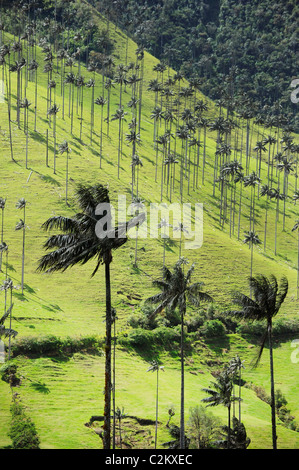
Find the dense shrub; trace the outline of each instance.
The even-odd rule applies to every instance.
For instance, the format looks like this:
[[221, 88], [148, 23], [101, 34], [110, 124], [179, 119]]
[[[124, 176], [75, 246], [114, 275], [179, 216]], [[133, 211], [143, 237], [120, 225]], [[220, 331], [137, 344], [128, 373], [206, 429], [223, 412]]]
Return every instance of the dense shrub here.
[[32, 421], [30, 417], [26, 415], [25, 410], [23, 406], [15, 397], [11, 406], [11, 410], [12, 418], [11, 423], [10, 430], [8, 434], [12, 441], [12, 445], [13, 449], [39, 449], [39, 445], [40, 441], [37, 433], [35, 425]]
[[20, 381], [20, 377], [18, 373], [17, 372], [17, 365], [10, 361], [6, 363], [0, 368], [0, 372], [1, 380], [9, 384], [13, 387], [14, 386], [19, 385]]
[[45, 335], [47, 336], [35, 337], [21, 337], [13, 344], [12, 349], [14, 356], [22, 354], [24, 355], [29, 354], [49, 354], [73, 353], [85, 349], [94, 348], [96, 349], [101, 347], [103, 340], [96, 336], [78, 337], [67, 337], [63, 339], [52, 335]]
[[[272, 328], [274, 337], [275, 336], [293, 335], [299, 333], [299, 320], [295, 318], [294, 319], [286, 318], [278, 318], [273, 321], [273, 326]], [[260, 336], [264, 333], [266, 325], [265, 321], [254, 321], [246, 323], [241, 322], [236, 328], [236, 332], [240, 334], [244, 334], [256, 336]]]
[[224, 326], [222, 322], [219, 320], [206, 320], [200, 330], [201, 334], [205, 337], [208, 338], [221, 336], [225, 335], [226, 331]]
[[162, 326], [152, 330], [147, 330], [140, 328], [133, 329], [129, 334], [121, 335], [118, 337], [118, 341], [120, 344], [143, 348], [150, 348], [154, 345], [161, 345], [168, 346], [172, 344], [180, 339], [180, 335], [176, 328], [169, 328]]

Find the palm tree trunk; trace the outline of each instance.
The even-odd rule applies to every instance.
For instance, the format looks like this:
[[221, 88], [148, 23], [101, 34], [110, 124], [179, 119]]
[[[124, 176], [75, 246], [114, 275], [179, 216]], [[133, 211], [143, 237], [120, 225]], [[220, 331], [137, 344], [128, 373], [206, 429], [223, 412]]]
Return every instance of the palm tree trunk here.
[[157, 379], [156, 396], [156, 415], [155, 432], [155, 449], [157, 449], [157, 436], [158, 418], [158, 380], [159, 366], [157, 369]]
[[228, 410], [228, 434], [227, 447], [229, 450], [230, 446], [230, 439], [231, 423], [231, 406], [229, 403]]
[[105, 350], [105, 393], [104, 416], [104, 426], [103, 445], [104, 449], [110, 449], [111, 419], [110, 421], [111, 409], [111, 325], [112, 321], [111, 314], [111, 294], [110, 271], [111, 253], [109, 253], [106, 258], [105, 263], [105, 272], [106, 294], [106, 327]]
[[184, 316], [186, 307], [181, 308], [181, 400], [180, 421], [180, 449], [184, 449], [185, 447], [185, 440], [184, 419]]
[[272, 428], [272, 437], [273, 449], [277, 449], [277, 445], [276, 424], [276, 418], [275, 411], [276, 413], [275, 401], [274, 380], [274, 369], [273, 358], [272, 337], [272, 324], [271, 319], [268, 324], [268, 334], [269, 342], [270, 364], [270, 369], [271, 391], [271, 406]]

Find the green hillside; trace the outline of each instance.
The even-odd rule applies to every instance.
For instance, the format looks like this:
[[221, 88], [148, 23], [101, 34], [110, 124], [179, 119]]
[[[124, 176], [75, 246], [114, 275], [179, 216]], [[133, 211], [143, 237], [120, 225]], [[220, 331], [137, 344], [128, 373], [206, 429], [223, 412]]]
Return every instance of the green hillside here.
[[[199, 404], [216, 373], [237, 353], [245, 363], [242, 392], [242, 418], [251, 441], [249, 449], [272, 448], [270, 406], [259, 398], [249, 383], [263, 388], [270, 395], [269, 351], [267, 346], [258, 369], [252, 369], [250, 364], [258, 347], [258, 338], [249, 327], [225, 320], [223, 312], [231, 307], [232, 292], [238, 290], [249, 295], [248, 281], [252, 252], [244, 242], [244, 232], [250, 229], [251, 188], [228, 182], [221, 197], [221, 182], [214, 178], [217, 131], [206, 127], [206, 148], [203, 127], [190, 128], [187, 144], [200, 135], [200, 146], [187, 146], [188, 170], [183, 179], [183, 195], [180, 194], [180, 165], [185, 159], [185, 141], [176, 137], [176, 126], [184, 122], [172, 122], [171, 153], [176, 152], [177, 164], [171, 202], [169, 183], [162, 173], [163, 145], [154, 143], [154, 121], [155, 93], [148, 88], [155, 78], [164, 83], [177, 73], [171, 69], [157, 73], [158, 60], [145, 51], [136, 55], [138, 45], [89, 6], [93, 22], [102, 32], [108, 28], [115, 63], [109, 105], [109, 136], [106, 118], [109, 104], [94, 105], [94, 127], [91, 135], [92, 88], [65, 85], [63, 94], [63, 80], [70, 71], [84, 76], [84, 82], [95, 78], [94, 99], [103, 96], [108, 100], [107, 78], [109, 73], [98, 65], [96, 71], [88, 70], [83, 60], [65, 68], [54, 47], [52, 80], [57, 84], [51, 91], [51, 103], [60, 107], [56, 117], [56, 136], [53, 116], [48, 117], [49, 101], [48, 73], [43, 72], [46, 63], [41, 41], [36, 48], [37, 77], [24, 66], [21, 73], [22, 101], [26, 97], [31, 104], [28, 109], [28, 139], [24, 109], [20, 108], [20, 126], [17, 120], [18, 72], [9, 71], [9, 66], [19, 60], [18, 51], [12, 49], [2, 65], [5, 98], [0, 105], [0, 197], [6, 200], [1, 216], [4, 240], [9, 250], [2, 254], [1, 283], [8, 275], [17, 288], [13, 290], [12, 328], [19, 333], [12, 341], [12, 362], [18, 366], [21, 382], [13, 391], [18, 393], [37, 429], [42, 449], [89, 449], [102, 447], [102, 442], [92, 426], [86, 426], [92, 416], [103, 414], [105, 308], [105, 286], [104, 267], [92, 278], [95, 262], [50, 275], [37, 272], [38, 261], [45, 252], [43, 246], [48, 236], [40, 227], [52, 215], [72, 216], [77, 210], [74, 194], [78, 183], [108, 185], [112, 203], [117, 207], [119, 194], [125, 196], [129, 206], [132, 192], [132, 144], [126, 139], [134, 111], [129, 105], [134, 87], [128, 83], [122, 86], [115, 80], [118, 64], [138, 66], [137, 99], [142, 99], [141, 113], [136, 107], [137, 122], [140, 127], [140, 141], [135, 148], [144, 165], [136, 171], [139, 195], [149, 212], [150, 203], [165, 202], [203, 203], [203, 243], [201, 249], [187, 250], [182, 242], [182, 255], [195, 265], [194, 282], [204, 281], [204, 290], [213, 297], [213, 308], [203, 305], [202, 309], [187, 308], [186, 324], [200, 315], [200, 328], [209, 319], [221, 321], [226, 334], [210, 338], [205, 337], [202, 329], [189, 327], [186, 355], [185, 403], [186, 423], [190, 408]], [[299, 449], [298, 363], [291, 360], [292, 342], [299, 334], [297, 290], [297, 266], [298, 252], [297, 231], [291, 232], [299, 213], [293, 199], [297, 187], [298, 136], [285, 128], [258, 124], [253, 116], [247, 121], [242, 112], [229, 115], [238, 125], [223, 136], [231, 146], [230, 161], [239, 160], [248, 175], [259, 167], [255, 143], [270, 135], [276, 138], [274, 146], [265, 145], [260, 168], [261, 183], [255, 193], [255, 229], [263, 243], [253, 249], [253, 274], [287, 276], [289, 283], [289, 292], [275, 321], [275, 383], [287, 400], [287, 407], [297, 423], [297, 431], [289, 429], [278, 419], [278, 448]], [[116, 403], [129, 416], [123, 420], [125, 440], [137, 448], [153, 448], [155, 428], [155, 375], [146, 372], [152, 359], [159, 358], [166, 371], [160, 376], [158, 448], [171, 439], [166, 425], [170, 405], [177, 409], [172, 421], [179, 426], [180, 390], [180, 357], [178, 340], [167, 342], [166, 321], [161, 341], [156, 330], [144, 330], [152, 335], [146, 342], [145, 333], [132, 327], [142, 314], [144, 301], [158, 291], [151, 282], [161, 276], [163, 261], [163, 240], [148, 237], [138, 241], [135, 266], [135, 240], [130, 240], [114, 254], [111, 266], [112, 302], [117, 311], [116, 382]], [[0, 384], [1, 415], [0, 448], [10, 447], [11, 391], [8, 383], [2, 380]], [[210, 122], [227, 117], [227, 109], [221, 109], [194, 88], [191, 97], [181, 95], [180, 113], [202, 100], [208, 107], [201, 115]], [[260, 194], [262, 185], [267, 184], [268, 168], [273, 169], [271, 187], [280, 188], [289, 198], [279, 201], [279, 218], [276, 226], [276, 201]], [[293, 159], [293, 168], [287, 179], [275, 166], [267, 166], [268, 154], [272, 158], [278, 151]], [[159, 93], [158, 98], [164, 112], [172, 106], [178, 92], [188, 88], [188, 82], [184, 79], [171, 85], [172, 95]], [[22, 230], [14, 230], [24, 213], [15, 204], [22, 198], [26, 199], [24, 290], [22, 295]], [[172, 243], [167, 244], [165, 263], [171, 270], [179, 256], [179, 237], [170, 231]], [[119, 122], [113, 119], [121, 99], [125, 114], [121, 134], [123, 138], [118, 178]], [[59, 153], [58, 146], [65, 140], [69, 143], [68, 198], [66, 203], [66, 173], [67, 155]], [[1, 45], [17, 43], [17, 38], [3, 28]], [[164, 119], [157, 121], [156, 136], [162, 136], [171, 124]], [[141, 432], [131, 416], [152, 420]], [[220, 405], [212, 410], [226, 425], [227, 411]], [[24, 38], [22, 56], [32, 58], [33, 49]], [[250, 152], [246, 160], [246, 124], [250, 126]], [[292, 151], [284, 148], [283, 136], [290, 136], [293, 143]], [[0, 302], [3, 312], [10, 299], [1, 291]], [[221, 206], [226, 200], [226, 216], [219, 221]], [[11, 137], [8, 118], [9, 97], [11, 95]], [[266, 206], [267, 210], [267, 239], [264, 247]], [[206, 153], [203, 182], [203, 149]], [[217, 159], [219, 172], [223, 154]], [[126, 72], [127, 78], [134, 73], [133, 69]], [[3, 338], [7, 351], [9, 339]], [[69, 92], [73, 89], [73, 106]], [[56, 149], [54, 173], [54, 150], [56, 139]], [[136, 197], [137, 180], [133, 190]], [[197, 167], [197, 148], [200, 152]], [[170, 328], [178, 333], [178, 326]]]

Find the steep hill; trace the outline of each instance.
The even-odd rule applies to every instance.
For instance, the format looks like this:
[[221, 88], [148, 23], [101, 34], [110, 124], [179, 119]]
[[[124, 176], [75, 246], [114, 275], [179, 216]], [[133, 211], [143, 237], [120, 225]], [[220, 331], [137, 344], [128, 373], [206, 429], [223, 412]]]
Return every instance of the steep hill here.
[[[137, 171], [133, 192], [141, 198], [149, 214], [150, 203], [166, 202], [203, 203], [203, 243], [200, 249], [186, 249], [183, 238], [182, 255], [195, 265], [194, 280], [204, 282], [204, 288], [214, 299], [213, 311], [202, 311], [202, 318], [222, 319], [227, 335], [205, 342], [201, 335], [195, 336], [188, 352], [188, 376], [186, 380], [186, 411], [204, 396], [201, 390], [212, 378], [210, 373], [218, 369], [236, 353], [246, 360], [245, 380], [264, 387], [269, 392], [268, 363], [267, 350], [259, 369], [252, 371], [249, 366], [255, 350], [255, 336], [243, 336], [220, 315], [231, 305], [231, 292], [237, 289], [247, 293], [252, 251], [243, 242], [245, 231], [250, 229], [252, 188], [228, 182], [223, 187], [218, 180], [221, 161], [225, 160], [211, 123], [231, 116], [239, 126], [222, 134], [223, 142], [231, 145], [230, 159], [241, 161], [246, 176], [260, 168], [261, 184], [255, 194], [255, 227], [263, 243], [253, 250], [253, 273], [286, 275], [289, 281], [289, 292], [277, 321], [277, 326], [292, 334], [287, 339], [277, 338], [275, 353], [277, 364], [276, 383], [287, 398], [291, 412], [299, 423], [297, 363], [291, 361], [291, 342], [299, 332], [297, 316], [297, 232], [291, 232], [299, 213], [292, 198], [297, 188], [296, 164], [287, 179], [276, 167], [273, 156], [280, 151], [298, 158], [298, 137], [274, 126], [266, 128], [252, 119], [229, 114], [193, 87], [192, 97], [182, 93], [190, 88], [187, 80], [168, 81], [176, 75], [172, 68], [159, 73], [159, 61], [146, 51], [136, 50], [138, 45], [89, 6], [92, 21], [111, 43], [115, 63], [110, 97], [106, 86], [112, 73], [107, 64], [98, 64], [95, 71], [86, 69], [85, 61], [64, 63], [54, 47], [53, 74], [43, 72], [48, 52], [47, 40], [34, 49], [23, 39], [21, 56], [38, 61], [37, 76], [24, 67], [20, 75], [9, 66], [21, 60], [16, 46], [2, 65], [4, 85], [4, 101], [0, 106], [1, 137], [0, 196], [6, 200], [2, 215], [4, 240], [9, 250], [2, 255], [1, 282], [8, 275], [14, 282], [12, 327], [19, 333], [13, 341], [15, 361], [23, 378], [18, 391], [39, 431], [42, 448], [98, 448], [102, 443], [92, 430], [84, 425], [92, 415], [102, 414], [103, 367], [102, 340], [104, 332], [105, 288], [103, 270], [91, 279], [94, 264], [76, 267], [62, 274], [47, 275], [36, 272], [38, 261], [44, 253], [43, 245], [47, 236], [41, 229], [42, 223], [52, 215], [71, 215], [77, 210], [73, 192], [78, 183], [100, 183], [108, 185], [112, 202], [117, 207], [119, 195], [126, 196], [129, 206], [132, 192], [132, 145], [126, 138], [132, 118], [136, 118], [141, 141], [135, 146], [143, 164]], [[161, 429], [159, 445], [170, 438], [164, 425], [168, 419], [167, 408], [172, 403], [179, 409], [179, 347], [161, 349], [158, 339], [155, 347], [135, 348], [131, 335], [137, 332], [127, 323], [132, 314], [141, 314], [143, 301], [156, 291], [151, 282], [160, 276], [163, 263], [163, 241], [148, 237], [137, 241], [137, 266], [135, 240], [128, 241], [114, 256], [111, 271], [113, 305], [117, 311], [117, 329], [120, 340], [117, 349], [117, 402], [130, 415], [154, 419], [153, 401], [155, 385], [152, 375], [145, 374], [148, 361], [158, 355], [166, 371], [161, 383]], [[270, 407], [256, 396], [251, 388], [244, 390], [244, 421], [253, 448], [271, 447]], [[154, 143], [154, 135], [161, 137], [170, 126], [170, 121], [152, 118], [157, 102], [165, 115], [171, 108], [181, 122], [172, 122], [171, 152], [178, 159], [171, 192], [163, 154], [163, 143]], [[184, 123], [181, 113], [188, 108], [194, 114], [194, 104], [202, 101], [208, 105], [200, 117], [209, 119], [204, 142], [205, 127], [189, 128], [187, 139], [178, 138], [175, 127]], [[9, 385], [1, 381], [1, 446], [9, 446], [10, 394]], [[280, 200], [278, 224], [276, 201], [260, 195], [261, 185], [267, 183], [268, 170], [273, 169], [271, 186], [289, 194], [286, 203]], [[26, 200], [26, 220], [24, 292], [20, 289], [22, 281], [22, 231], [15, 231], [16, 224], [23, 216], [23, 211], [15, 207], [20, 197]], [[281, 425], [278, 432], [281, 448], [299, 448], [299, 434]], [[179, 257], [179, 241], [177, 233], [170, 231], [172, 242], [167, 245], [166, 264], [171, 268]], [[69, 72], [84, 76], [84, 81], [95, 80], [95, 89], [63, 83]], [[261, 160], [255, 148], [257, 142], [270, 134], [277, 138], [275, 145], [266, 144]], [[17, 99], [21, 91], [31, 104], [28, 109], [28, 137], [26, 133], [27, 116], [22, 107], [18, 118]], [[66, 174], [67, 154], [59, 154], [58, 147], [66, 139], [71, 149], [68, 161], [68, 198], [66, 202]], [[91, 126], [92, 97], [109, 99], [109, 120], [101, 120], [108, 114], [108, 102], [94, 106], [94, 127]], [[50, 107], [50, 77], [57, 85], [51, 89], [51, 103], [60, 107], [55, 119], [47, 114]], [[4, 29], [2, 36], [3, 45], [17, 43], [18, 39]], [[164, 85], [164, 92], [157, 95], [150, 89], [155, 78]], [[132, 82], [120, 84], [121, 69], [120, 64], [135, 67], [123, 73]], [[115, 115], [121, 101], [125, 113], [121, 129]], [[73, 340], [91, 340], [69, 355]], [[290, 135], [297, 147], [285, 151], [286, 135]], [[192, 321], [198, 312], [188, 309], [187, 320]], [[267, 243], [264, 247], [264, 231], [267, 207]], [[138, 102], [135, 110], [131, 102], [134, 88]], [[226, 410], [217, 409], [216, 413], [225, 421]], [[11, 130], [7, 117], [11, 95]], [[189, 145], [196, 136], [202, 146]], [[92, 55], [96, 61], [102, 52], [93, 50]], [[174, 101], [179, 90], [181, 104]], [[78, 2], [72, 2], [73, 10], [79, 9]], [[274, 166], [267, 165], [269, 154]], [[1, 293], [1, 302], [4, 308], [5, 296]], [[135, 71], [139, 81], [131, 80]], [[182, 166], [186, 157], [188, 164], [187, 169]], [[172, 92], [167, 93], [166, 80]], [[70, 29], [70, 43], [74, 39]], [[123, 136], [121, 150], [119, 136]]]

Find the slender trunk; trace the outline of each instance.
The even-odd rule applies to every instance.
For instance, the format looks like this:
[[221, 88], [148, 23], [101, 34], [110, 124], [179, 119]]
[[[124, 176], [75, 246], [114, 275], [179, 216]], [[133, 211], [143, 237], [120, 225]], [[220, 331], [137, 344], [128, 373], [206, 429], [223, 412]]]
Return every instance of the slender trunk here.
[[103, 445], [104, 449], [110, 449], [111, 419], [110, 417], [111, 413], [111, 325], [112, 321], [111, 314], [111, 294], [110, 273], [110, 269], [111, 255], [110, 253], [105, 261], [105, 272], [106, 294], [106, 327], [105, 350], [105, 393], [104, 416], [104, 426]]
[[269, 344], [270, 362], [270, 366], [271, 388], [271, 407], [272, 429], [272, 437], [273, 449], [277, 449], [277, 445], [276, 424], [276, 417], [275, 410], [276, 412], [275, 403], [274, 378], [274, 367], [273, 358], [272, 337], [272, 324], [271, 319], [268, 323], [268, 332]]
[[231, 406], [229, 403], [228, 408], [228, 434], [227, 447], [229, 450], [230, 446], [230, 439], [231, 423]]
[[181, 311], [181, 352], [180, 350], [181, 358], [181, 399], [180, 420], [180, 449], [184, 449], [185, 447], [185, 442], [184, 409], [184, 316], [186, 307], [183, 307]]
[[157, 380], [156, 397], [156, 415], [155, 432], [155, 449], [157, 449], [157, 436], [158, 418], [158, 379], [159, 367], [157, 370]]

